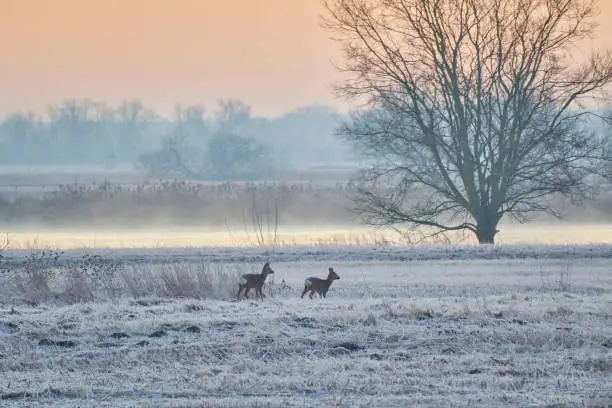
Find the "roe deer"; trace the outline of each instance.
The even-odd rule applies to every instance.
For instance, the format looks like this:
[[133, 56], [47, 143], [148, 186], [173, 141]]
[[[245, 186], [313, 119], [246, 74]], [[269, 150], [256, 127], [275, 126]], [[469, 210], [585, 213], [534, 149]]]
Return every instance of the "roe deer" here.
[[310, 290], [310, 297], [312, 300], [314, 292], [319, 293], [320, 297], [326, 297], [327, 292], [333, 281], [341, 278], [335, 273], [334, 268], [330, 267], [328, 269], [329, 272], [326, 280], [314, 277], [307, 278], [305, 281], [305, 287], [301, 296], [301, 298]]
[[246, 274], [242, 275], [239, 281], [239, 289], [237, 299], [239, 298], [241, 293], [243, 289], [246, 289], [244, 295], [248, 300], [248, 293], [250, 289], [255, 289], [256, 293], [256, 298], [258, 293], [262, 299], [265, 297], [263, 293], [262, 288], [268, 275], [274, 273], [270, 266], [270, 262], [266, 262], [263, 267], [261, 274]]

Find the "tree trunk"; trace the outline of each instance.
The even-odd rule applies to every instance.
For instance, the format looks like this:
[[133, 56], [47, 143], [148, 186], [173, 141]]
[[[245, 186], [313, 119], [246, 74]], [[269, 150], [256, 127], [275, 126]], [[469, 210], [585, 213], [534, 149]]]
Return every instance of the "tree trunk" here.
[[498, 221], [495, 217], [491, 217], [486, 215], [480, 217], [476, 220], [477, 225], [477, 229], [476, 234], [479, 244], [495, 244], [495, 236], [499, 231], [497, 228]]

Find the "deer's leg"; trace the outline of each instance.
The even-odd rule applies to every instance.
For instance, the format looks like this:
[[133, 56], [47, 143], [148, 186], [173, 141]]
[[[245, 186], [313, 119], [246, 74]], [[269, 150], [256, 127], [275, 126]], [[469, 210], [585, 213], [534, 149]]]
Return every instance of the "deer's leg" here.
[[313, 299], [314, 291], [311, 289], [309, 297], [311, 298], [309, 299]]
[[263, 287], [259, 287], [258, 290], [259, 294], [261, 299], [263, 300], [265, 296], [264, 297], [263, 291]]
[[240, 285], [239, 283], [239, 289], [238, 291], [237, 298], [238, 300], [243, 289], [243, 285]]
[[301, 295], [301, 297], [302, 299], [307, 292], [308, 290], [308, 288], [306, 285]]
[[248, 296], [249, 290], [250, 292], [250, 287], [248, 286], [247, 286], [244, 294], [246, 299], [250, 298]]

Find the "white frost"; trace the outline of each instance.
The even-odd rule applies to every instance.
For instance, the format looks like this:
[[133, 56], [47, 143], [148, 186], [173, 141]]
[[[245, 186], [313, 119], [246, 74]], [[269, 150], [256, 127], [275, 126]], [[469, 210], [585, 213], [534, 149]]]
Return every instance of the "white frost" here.
[[[281, 249], [273, 256], [276, 283], [267, 281], [265, 301], [221, 299], [122, 298], [103, 303], [79, 303], [65, 307], [51, 303], [35, 306], [7, 301], [11, 288], [0, 273], [0, 394], [28, 393], [18, 399], [6, 399], [2, 406], [52, 407], [101, 406], [126, 407], [161, 407], [242, 406], [297, 407], [413, 406], [426, 407], [605, 406], [612, 403], [609, 381], [612, 370], [612, 281], [610, 258], [601, 247], [531, 248], [461, 248], [443, 246], [428, 250], [407, 248], [353, 249], [344, 253], [334, 248]], [[263, 251], [176, 250], [176, 274], [182, 274], [193, 259], [213, 259], [223, 268], [234, 268], [242, 273], [262, 268], [257, 256], [264, 257]], [[326, 299], [299, 299], [305, 277], [315, 273], [325, 274], [331, 257], [343, 278], [332, 285]], [[135, 264], [157, 260], [167, 262], [165, 250], [145, 254], [120, 252], [117, 257]], [[40, 345], [41, 339], [76, 341], [75, 347]], [[290, 288], [280, 296], [267, 294], [283, 280]], [[149, 337], [160, 329], [164, 335]]]

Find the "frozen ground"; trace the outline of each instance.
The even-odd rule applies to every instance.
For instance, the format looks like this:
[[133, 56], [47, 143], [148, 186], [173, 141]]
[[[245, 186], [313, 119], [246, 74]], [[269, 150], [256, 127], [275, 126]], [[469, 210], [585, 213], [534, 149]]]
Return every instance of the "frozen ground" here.
[[[288, 248], [268, 253], [259, 249], [176, 249], [99, 251], [126, 264], [128, 268], [174, 265], [179, 271], [204, 261], [250, 273], [263, 259], [270, 259], [277, 274], [264, 302], [251, 300], [234, 301], [225, 295], [209, 299], [129, 298], [68, 305], [44, 304], [33, 307], [10, 300], [7, 269], [0, 287], [0, 405], [4, 407], [253, 407], [410, 407], [542, 407], [609, 406], [612, 402], [612, 247], [596, 246], [519, 246], [489, 247], [436, 246], [420, 248]], [[301, 283], [309, 275], [324, 276], [330, 264], [342, 278], [331, 286], [327, 299], [300, 299]], [[8, 252], [4, 265], [16, 265], [24, 253]], [[67, 267], [81, 252], [68, 252], [61, 267]]]

